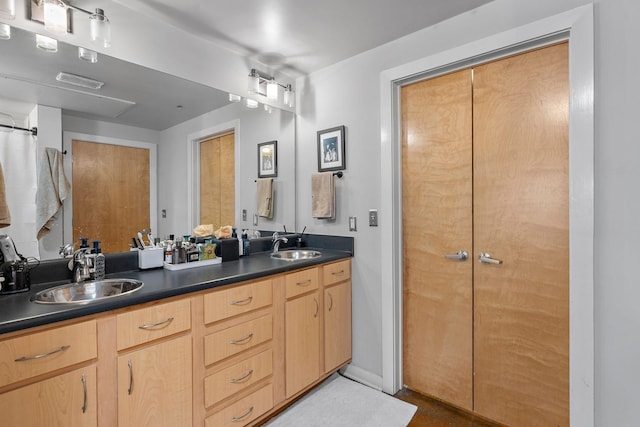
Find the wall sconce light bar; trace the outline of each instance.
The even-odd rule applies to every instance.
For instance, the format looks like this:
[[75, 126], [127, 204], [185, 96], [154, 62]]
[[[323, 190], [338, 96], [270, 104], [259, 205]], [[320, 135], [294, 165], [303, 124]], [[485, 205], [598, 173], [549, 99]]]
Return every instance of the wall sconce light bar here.
[[279, 89], [282, 88], [285, 90], [284, 95], [284, 103], [291, 108], [293, 105], [293, 90], [291, 84], [284, 85], [276, 81], [274, 77], [252, 68], [248, 77], [248, 91], [249, 93], [263, 96], [271, 100], [277, 100], [279, 95]]

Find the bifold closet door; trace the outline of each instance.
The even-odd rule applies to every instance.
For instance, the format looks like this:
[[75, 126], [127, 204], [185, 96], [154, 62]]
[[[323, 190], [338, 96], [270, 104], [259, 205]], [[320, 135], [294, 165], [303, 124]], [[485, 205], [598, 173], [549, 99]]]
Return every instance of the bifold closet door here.
[[[569, 426], [569, 243], [568, 118], [569, 87], [568, 82], [568, 45], [563, 43], [479, 66], [474, 68], [474, 246], [476, 251], [474, 281], [474, 409], [480, 414], [510, 426]], [[503, 264], [479, 264], [477, 256], [485, 251]]]
[[459, 251], [466, 251], [471, 258], [472, 244], [472, 108], [471, 70], [458, 72], [405, 86], [401, 94], [402, 133], [403, 225], [403, 360], [404, 382], [411, 389], [443, 399], [471, 411], [473, 390], [472, 375], [472, 273], [473, 263], [471, 259], [455, 259]]

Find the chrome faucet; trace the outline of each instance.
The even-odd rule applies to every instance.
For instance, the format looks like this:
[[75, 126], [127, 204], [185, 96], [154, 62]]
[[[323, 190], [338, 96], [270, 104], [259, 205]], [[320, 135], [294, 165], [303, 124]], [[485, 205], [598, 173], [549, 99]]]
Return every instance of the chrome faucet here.
[[92, 258], [93, 257], [89, 256], [90, 248], [82, 248], [75, 251], [73, 255], [73, 265], [72, 269], [73, 281], [75, 283], [81, 283], [85, 280], [90, 278], [91, 274], [92, 262]]
[[274, 254], [278, 252], [280, 243], [283, 242], [287, 244], [288, 240], [285, 236], [280, 236], [278, 232], [274, 232], [272, 239], [273, 245], [273, 249], [272, 253]]

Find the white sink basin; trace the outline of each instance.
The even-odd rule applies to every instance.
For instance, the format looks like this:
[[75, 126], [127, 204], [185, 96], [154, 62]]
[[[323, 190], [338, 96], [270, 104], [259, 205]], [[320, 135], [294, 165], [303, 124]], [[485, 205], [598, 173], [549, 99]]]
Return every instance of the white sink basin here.
[[32, 297], [32, 301], [43, 304], [85, 304], [110, 298], [114, 298], [132, 293], [142, 288], [144, 284], [141, 281], [132, 279], [106, 279], [98, 281], [66, 284], [46, 289], [39, 292]]

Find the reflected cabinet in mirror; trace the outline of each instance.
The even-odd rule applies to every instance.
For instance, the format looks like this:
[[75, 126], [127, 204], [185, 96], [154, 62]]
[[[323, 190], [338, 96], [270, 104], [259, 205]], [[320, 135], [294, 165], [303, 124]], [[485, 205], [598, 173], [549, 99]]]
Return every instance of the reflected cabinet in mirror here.
[[[276, 231], [295, 228], [295, 114], [277, 109], [248, 109], [244, 103], [230, 103], [226, 92], [100, 54], [95, 64], [78, 59], [77, 47], [58, 42], [58, 52], [42, 52], [35, 47], [35, 33], [13, 28], [10, 40], [0, 40], [0, 55], [3, 59], [0, 83], [0, 114], [0, 122], [38, 128], [37, 137], [21, 131], [0, 132], [0, 160], [4, 173], [7, 205], [13, 212], [11, 225], [0, 229], [0, 234], [11, 234], [21, 254], [42, 259], [56, 258], [60, 247], [81, 237], [104, 241], [104, 252], [126, 251], [137, 232], [147, 228], [156, 237], [190, 234], [198, 224], [231, 225], [241, 229]], [[37, 205], [33, 203], [43, 169], [43, 155], [47, 147], [63, 152], [65, 174], [71, 185], [62, 207], [51, 219], [51, 230], [38, 240], [35, 224]], [[268, 141], [278, 141], [278, 176], [273, 179], [273, 213], [271, 218], [258, 216], [256, 152], [258, 145]], [[104, 83], [101, 89], [91, 89], [55, 79], [62, 72]], [[234, 143], [215, 147], [209, 141], [230, 136]]]

